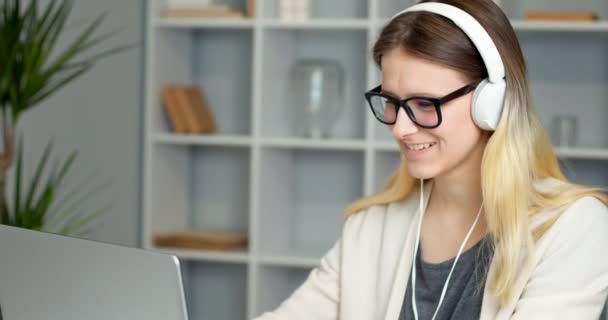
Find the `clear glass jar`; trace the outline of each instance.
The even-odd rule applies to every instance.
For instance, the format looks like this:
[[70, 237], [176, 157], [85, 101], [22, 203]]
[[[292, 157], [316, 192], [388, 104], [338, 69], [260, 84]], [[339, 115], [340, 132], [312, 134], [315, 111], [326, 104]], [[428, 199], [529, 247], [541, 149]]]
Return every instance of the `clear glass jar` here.
[[290, 71], [290, 90], [294, 98], [290, 107], [294, 108], [294, 126], [297, 136], [306, 137], [316, 139], [331, 137], [331, 132], [334, 124], [343, 108], [344, 93], [343, 84], [343, 70], [337, 62], [332, 60], [307, 59], [296, 61]]

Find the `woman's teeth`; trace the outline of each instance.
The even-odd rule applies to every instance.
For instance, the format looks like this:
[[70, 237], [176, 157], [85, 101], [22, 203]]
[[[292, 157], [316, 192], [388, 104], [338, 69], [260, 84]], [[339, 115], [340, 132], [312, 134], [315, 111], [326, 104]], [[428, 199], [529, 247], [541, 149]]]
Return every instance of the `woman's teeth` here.
[[406, 145], [408, 149], [413, 150], [422, 150], [430, 147], [434, 145], [436, 143], [428, 143], [426, 144], [410, 144]]

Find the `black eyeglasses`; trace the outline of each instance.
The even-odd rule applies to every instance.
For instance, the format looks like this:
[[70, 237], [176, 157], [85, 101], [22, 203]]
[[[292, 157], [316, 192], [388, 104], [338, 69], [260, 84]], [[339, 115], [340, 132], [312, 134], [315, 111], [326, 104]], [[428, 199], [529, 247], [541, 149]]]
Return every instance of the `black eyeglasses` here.
[[465, 95], [475, 89], [478, 83], [471, 83], [448, 94], [441, 98], [432, 98], [415, 96], [404, 100], [400, 100], [391, 96], [381, 93], [381, 85], [365, 93], [366, 99], [375, 117], [381, 122], [385, 124], [391, 125], [396, 123], [399, 108], [403, 107], [406, 113], [412, 121], [418, 126], [424, 128], [436, 128], [442, 123], [442, 116], [440, 106], [452, 100]]

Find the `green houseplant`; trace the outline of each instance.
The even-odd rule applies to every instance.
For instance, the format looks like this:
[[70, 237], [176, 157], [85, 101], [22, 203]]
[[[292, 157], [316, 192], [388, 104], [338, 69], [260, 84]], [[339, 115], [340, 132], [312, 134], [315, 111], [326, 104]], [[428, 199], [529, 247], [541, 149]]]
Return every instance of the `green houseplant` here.
[[[74, 2], [67, 0], [50, 1], [43, 9], [36, 0], [27, 1], [27, 5], [23, 5], [21, 0], [4, 0], [0, 5], [0, 115], [2, 130], [2, 142], [3, 149], [0, 153], [0, 223], [38, 230], [46, 230], [66, 234], [74, 234], [85, 228], [99, 212], [84, 213], [76, 209], [84, 198], [76, 196], [77, 191], [70, 193], [67, 199], [63, 198], [64, 203], [59, 203], [59, 190], [64, 187], [65, 179], [76, 157], [76, 151], [69, 155], [63, 162], [48, 171], [48, 163], [52, 148], [52, 143], [48, 143], [29, 183], [25, 181], [23, 165], [23, 145], [22, 138], [17, 146], [16, 133], [19, 120], [23, 113], [39, 105], [43, 101], [85, 73], [100, 59], [127, 49], [125, 45], [93, 54], [89, 53], [111, 37], [114, 32], [97, 35], [96, 31], [106, 16], [102, 14], [79, 31], [77, 36], [65, 46], [58, 48], [58, 40], [68, 28], [66, 24]], [[15, 163], [13, 193], [13, 200], [8, 202], [7, 195], [8, 172]]]

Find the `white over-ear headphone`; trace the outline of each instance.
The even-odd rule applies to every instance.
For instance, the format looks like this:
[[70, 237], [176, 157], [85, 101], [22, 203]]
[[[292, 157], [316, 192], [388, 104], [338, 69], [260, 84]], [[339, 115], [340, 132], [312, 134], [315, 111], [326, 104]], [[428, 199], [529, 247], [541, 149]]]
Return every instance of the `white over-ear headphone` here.
[[497, 48], [489, 35], [477, 20], [462, 9], [447, 4], [435, 2], [429, 2], [415, 5], [404, 10], [395, 15], [391, 20], [398, 16], [407, 12], [418, 11], [423, 11], [435, 13], [445, 17], [452, 21], [464, 32], [477, 48], [483, 60], [489, 77], [480, 82], [474, 92], [472, 102], [472, 117], [477, 126], [486, 130], [495, 130], [500, 119], [503, 108], [506, 84], [505, 81], [505, 72], [503, 63]]

